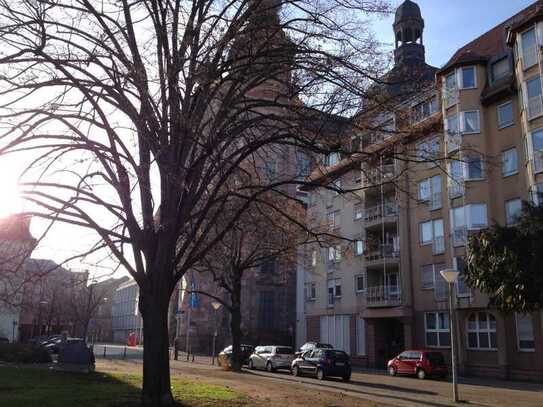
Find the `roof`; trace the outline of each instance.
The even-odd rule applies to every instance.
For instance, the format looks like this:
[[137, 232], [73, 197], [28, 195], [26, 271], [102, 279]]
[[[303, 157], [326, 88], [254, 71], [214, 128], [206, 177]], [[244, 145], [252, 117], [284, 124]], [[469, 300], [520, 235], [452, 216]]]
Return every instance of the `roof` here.
[[14, 241], [33, 240], [32, 236], [29, 229], [30, 223], [30, 217], [20, 214], [16, 214], [0, 219], [0, 240], [7, 241]]
[[439, 70], [438, 75], [443, 73], [458, 65], [483, 63], [486, 64], [488, 60], [495, 56], [507, 53], [509, 49], [506, 42], [507, 34], [510, 27], [516, 25], [520, 22], [533, 15], [543, 4], [543, 0], [539, 0], [493, 28], [474, 40], [459, 49], [444, 66]]
[[420, 8], [418, 5], [410, 0], [407, 0], [399, 6], [396, 11], [395, 16], [395, 24], [403, 20], [415, 18], [422, 19], [422, 16]]

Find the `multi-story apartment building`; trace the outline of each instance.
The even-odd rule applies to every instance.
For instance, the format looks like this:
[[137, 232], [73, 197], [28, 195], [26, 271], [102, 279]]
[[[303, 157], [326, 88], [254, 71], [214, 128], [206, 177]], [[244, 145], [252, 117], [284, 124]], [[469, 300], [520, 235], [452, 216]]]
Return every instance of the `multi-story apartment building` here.
[[[407, 0], [397, 10], [394, 26], [396, 41], [394, 79], [417, 71], [421, 80], [414, 94], [399, 94], [397, 83], [376, 89], [384, 94], [395, 96], [394, 107], [378, 114], [379, 129], [369, 134], [353, 130], [354, 150], [362, 152], [344, 159], [338, 155], [327, 156], [323, 168], [312, 175], [312, 181], [340, 186], [339, 191], [320, 188], [311, 189], [307, 220], [314, 226], [323, 225], [340, 237], [326, 247], [316, 246], [307, 249], [303, 278], [304, 294], [299, 288], [298, 297], [305, 305], [297, 328], [306, 333], [305, 339], [329, 342], [351, 353], [360, 364], [384, 368], [386, 359], [405, 348], [437, 348], [450, 358], [450, 331], [447, 286], [438, 271], [452, 267], [462, 272], [465, 262], [467, 237], [493, 223], [513, 224], [524, 199], [540, 203], [537, 192], [543, 191], [543, 93], [541, 84], [543, 32], [543, 2], [539, 1], [458, 50], [444, 67], [437, 70], [425, 64], [423, 38], [424, 21], [418, 5]], [[489, 306], [487, 297], [465, 285], [461, 275], [454, 294], [459, 348], [458, 356], [461, 373], [543, 380], [543, 313], [503, 315]], [[423, 79], [436, 74], [431, 87]]]

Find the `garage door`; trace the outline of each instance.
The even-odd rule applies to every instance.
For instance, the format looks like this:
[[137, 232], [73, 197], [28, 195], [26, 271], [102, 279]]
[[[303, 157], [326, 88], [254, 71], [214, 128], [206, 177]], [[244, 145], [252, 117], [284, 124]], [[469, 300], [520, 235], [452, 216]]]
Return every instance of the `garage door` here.
[[321, 316], [320, 323], [320, 342], [333, 344], [334, 348], [343, 350], [350, 354], [350, 315], [333, 315], [329, 316]]

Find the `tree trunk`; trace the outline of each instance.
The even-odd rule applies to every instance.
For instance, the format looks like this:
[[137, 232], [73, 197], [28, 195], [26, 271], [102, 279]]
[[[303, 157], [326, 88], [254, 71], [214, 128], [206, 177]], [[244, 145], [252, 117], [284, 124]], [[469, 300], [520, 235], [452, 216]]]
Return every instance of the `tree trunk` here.
[[230, 323], [232, 338], [232, 370], [236, 372], [240, 372], [242, 367], [241, 352], [241, 339], [242, 335], [241, 328], [241, 278], [234, 281], [231, 293], [231, 325]]
[[168, 302], [169, 296], [167, 292], [160, 295], [153, 293], [144, 293], [140, 298], [140, 309], [143, 319], [143, 328], [144, 340], [142, 404], [145, 406], [160, 407], [173, 406], [174, 404], [170, 383], [169, 349], [168, 336]]

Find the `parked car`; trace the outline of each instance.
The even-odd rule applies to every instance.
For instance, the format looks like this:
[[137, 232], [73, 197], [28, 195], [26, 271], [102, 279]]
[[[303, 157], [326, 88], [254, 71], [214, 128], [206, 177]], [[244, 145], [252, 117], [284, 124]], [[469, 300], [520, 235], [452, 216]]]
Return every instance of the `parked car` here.
[[[59, 337], [40, 345], [49, 351], [51, 353], [58, 354], [62, 345], [63, 340], [62, 337]], [[84, 339], [80, 338], [66, 338], [66, 343], [83, 342], [84, 342]]]
[[316, 348], [305, 352], [292, 362], [291, 371], [294, 376], [309, 375], [315, 375], [320, 381], [328, 377], [340, 377], [345, 381], [349, 381], [351, 377], [351, 363], [349, 355], [345, 352], [341, 350], [325, 348]]
[[420, 379], [425, 379], [426, 377], [433, 376], [444, 378], [448, 375], [448, 368], [442, 353], [437, 351], [421, 350], [408, 350], [403, 352], [388, 362], [387, 366], [389, 374], [393, 376], [398, 374], [403, 375], [415, 375]]
[[295, 353], [297, 357], [304, 353], [304, 352], [318, 348], [333, 349], [333, 347], [331, 344], [316, 342], [307, 342], [299, 348], [298, 352]]
[[[220, 366], [224, 366], [226, 367], [230, 366], [232, 353], [232, 346], [230, 345], [221, 351], [218, 356], [218, 362]], [[241, 349], [242, 365], [248, 365], [250, 355], [254, 352], [254, 347], [250, 345], [246, 345], [242, 344]]]
[[292, 361], [296, 358], [293, 349], [287, 346], [258, 346], [250, 357], [249, 362], [249, 369], [265, 369], [269, 372], [272, 372], [278, 369], [290, 369]]
[[3, 343], [9, 343], [9, 339], [5, 337], [0, 337], [0, 344]]

